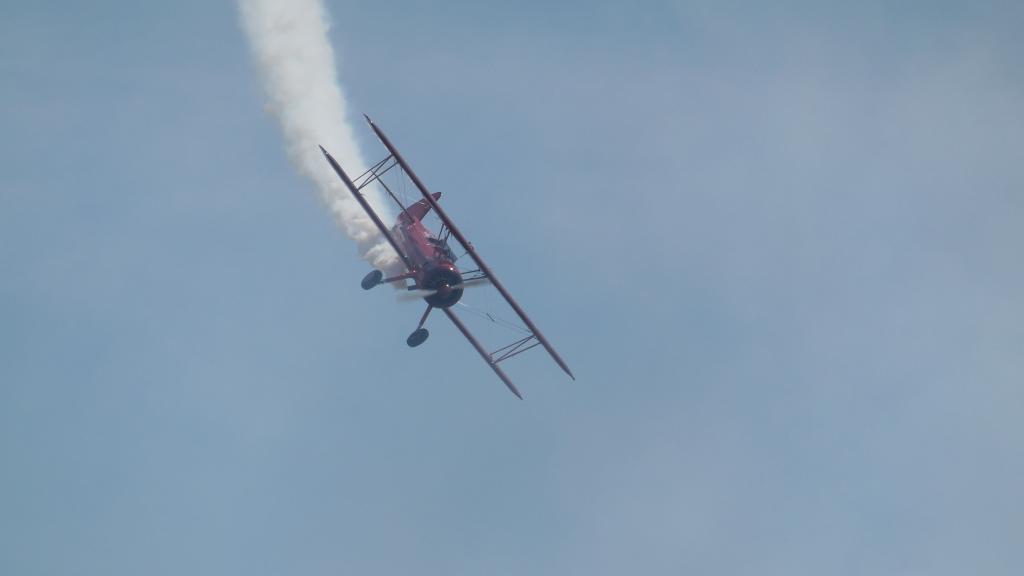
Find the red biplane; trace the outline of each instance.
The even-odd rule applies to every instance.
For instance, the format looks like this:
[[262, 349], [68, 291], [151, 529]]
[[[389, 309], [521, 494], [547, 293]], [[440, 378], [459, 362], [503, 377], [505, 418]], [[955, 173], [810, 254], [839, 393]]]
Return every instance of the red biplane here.
[[[498, 364], [539, 344], [569, 376], [575, 379], [567, 365], [458, 229], [438, 203], [440, 192], [430, 193], [378, 126], [364, 115], [370, 126], [390, 154], [353, 181], [326, 149], [319, 147], [329, 163], [395, 251], [404, 266], [404, 272], [388, 278], [379, 270], [372, 271], [362, 280], [362, 287], [367, 290], [381, 284], [410, 280], [408, 288], [422, 294], [427, 306], [415, 330], [406, 341], [411, 348], [422, 344], [429, 334], [424, 325], [432, 309], [441, 309], [510, 390], [521, 399], [521, 394]], [[462, 298], [464, 287], [477, 282], [488, 282], [496, 289], [525, 325], [527, 336], [489, 353], [451, 308]], [[364, 197], [362, 190], [373, 182], [378, 182], [400, 209], [400, 215], [392, 229], [386, 226]], [[422, 195], [422, 199], [408, 206], [404, 205], [380, 177], [396, 166], [405, 173]], [[455, 264], [456, 256], [447, 242], [453, 237], [477, 266], [475, 270], [462, 271]], [[432, 209], [442, 223], [439, 234], [430, 233], [422, 220]]]

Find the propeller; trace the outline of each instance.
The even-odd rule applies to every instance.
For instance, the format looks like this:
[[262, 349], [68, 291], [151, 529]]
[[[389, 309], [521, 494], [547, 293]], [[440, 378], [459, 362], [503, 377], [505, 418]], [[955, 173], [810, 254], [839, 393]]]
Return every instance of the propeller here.
[[[412, 289], [399, 292], [398, 297], [399, 301], [417, 301], [431, 296], [437, 293], [439, 289]], [[484, 277], [471, 279], [449, 287], [451, 290], [473, 288], [488, 283], [488, 279]]]

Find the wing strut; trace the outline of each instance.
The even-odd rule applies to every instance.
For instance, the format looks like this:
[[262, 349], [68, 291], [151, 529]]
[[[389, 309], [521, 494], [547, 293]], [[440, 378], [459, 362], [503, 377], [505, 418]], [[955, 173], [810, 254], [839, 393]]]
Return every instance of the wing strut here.
[[[456, 239], [463, 247], [491, 283], [495, 287], [554, 360], [571, 378], [575, 378], [568, 366], [497, 278], [439, 204], [383, 132], [365, 113], [364, 116], [374, 132], [419, 190], [424, 198]], [[471, 341], [507, 385], [515, 391], [511, 384], [490, 357], [470, 335], [452, 313], [446, 310], [449, 316]]]

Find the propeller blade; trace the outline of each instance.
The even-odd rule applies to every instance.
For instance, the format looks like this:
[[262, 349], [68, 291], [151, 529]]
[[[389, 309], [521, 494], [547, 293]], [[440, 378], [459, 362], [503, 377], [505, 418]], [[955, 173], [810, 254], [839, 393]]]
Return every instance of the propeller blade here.
[[[438, 290], [416, 289], [398, 292], [398, 297], [399, 301], [417, 301], [436, 294]], [[487, 278], [475, 278], [459, 284], [451, 286], [451, 289], [465, 289], [477, 287], [488, 282]]]

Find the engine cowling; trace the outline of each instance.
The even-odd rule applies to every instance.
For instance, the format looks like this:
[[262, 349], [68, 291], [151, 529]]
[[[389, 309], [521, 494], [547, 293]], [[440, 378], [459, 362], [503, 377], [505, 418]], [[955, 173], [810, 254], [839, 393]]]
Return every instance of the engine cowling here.
[[425, 298], [427, 303], [438, 308], [447, 308], [452, 306], [460, 300], [463, 293], [461, 274], [453, 267], [439, 267], [428, 271], [422, 284], [423, 289], [436, 291]]

